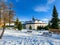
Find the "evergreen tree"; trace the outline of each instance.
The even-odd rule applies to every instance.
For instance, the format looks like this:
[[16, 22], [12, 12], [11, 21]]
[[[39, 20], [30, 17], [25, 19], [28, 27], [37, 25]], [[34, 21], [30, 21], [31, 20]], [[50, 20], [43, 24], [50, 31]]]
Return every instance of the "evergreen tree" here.
[[21, 30], [22, 29], [22, 25], [20, 21], [19, 23], [19, 19], [17, 17], [15, 24], [15, 28], [18, 28], [16, 29]]
[[29, 29], [31, 30], [32, 28], [30, 25]]
[[20, 21], [18, 25], [18, 30], [22, 30], [22, 25]]
[[51, 23], [50, 25], [51, 21], [48, 22], [48, 27], [51, 28]]
[[58, 20], [58, 14], [55, 6], [54, 5], [53, 12], [51, 22], [51, 28], [56, 29], [58, 29], [59, 28], [58, 23], [59, 18]]
[[15, 23], [15, 28], [18, 28], [19, 20], [17, 17]]
[[37, 30], [41, 30], [42, 28], [43, 27], [39, 26], [38, 25]]

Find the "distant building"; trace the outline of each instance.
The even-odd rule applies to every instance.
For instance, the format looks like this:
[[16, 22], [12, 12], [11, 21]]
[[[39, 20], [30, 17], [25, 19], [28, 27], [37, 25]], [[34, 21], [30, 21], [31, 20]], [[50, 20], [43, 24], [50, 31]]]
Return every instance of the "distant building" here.
[[48, 25], [48, 24], [40, 20], [36, 19], [33, 17], [32, 20], [28, 21], [27, 21], [23, 24], [24, 26], [24, 28], [29, 29], [30, 26], [33, 27], [31, 28], [36, 30], [38, 26], [44, 27]]
[[[11, 21], [10, 26], [10, 27], [14, 27], [14, 21]], [[3, 20], [0, 25], [0, 27], [3, 27], [4, 23]], [[8, 21], [6, 24], [5, 22], [5, 26], [9, 26], [9, 25]]]
[[60, 24], [59, 22], [59, 26], [60, 28]]
[[[14, 23], [12, 23], [11, 22], [10, 27], [14, 27]], [[4, 24], [7, 26], [9, 26], [9, 23]]]
[[60, 21], [59, 23], [59, 29], [60, 27]]

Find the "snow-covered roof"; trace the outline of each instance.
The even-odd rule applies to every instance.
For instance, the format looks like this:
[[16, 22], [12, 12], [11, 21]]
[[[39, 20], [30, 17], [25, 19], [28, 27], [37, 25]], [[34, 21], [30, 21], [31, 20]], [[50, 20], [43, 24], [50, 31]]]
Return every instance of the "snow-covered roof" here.
[[34, 23], [40, 24], [38, 23], [42, 24], [44, 23], [44, 24], [46, 23], [38, 19], [33, 19], [29, 21], [25, 21], [24, 24], [36, 24]]

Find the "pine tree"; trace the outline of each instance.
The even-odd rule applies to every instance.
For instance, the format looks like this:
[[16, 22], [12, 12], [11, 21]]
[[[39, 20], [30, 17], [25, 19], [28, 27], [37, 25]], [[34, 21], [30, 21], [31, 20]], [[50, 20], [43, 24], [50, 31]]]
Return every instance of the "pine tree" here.
[[15, 23], [15, 28], [18, 28], [19, 20], [17, 17]]
[[29, 29], [31, 30], [32, 28], [30, 25]]
[[15, 28], [18, 28], [16, 29], [21, 30], [22, 28], [22, 23], [18, 21], [20, 20], [17, 18], [15, 22]]
[[18, 25], [18, 30], [22, 30], [22, 25], [20, 21]]
[[56, 29], [58, 29], [59, 28], [58, 23], [59, 18], [58, 20], [58, 14], [55, 6], [54, 5], [53, 12], [51, 22], [51, 28]]

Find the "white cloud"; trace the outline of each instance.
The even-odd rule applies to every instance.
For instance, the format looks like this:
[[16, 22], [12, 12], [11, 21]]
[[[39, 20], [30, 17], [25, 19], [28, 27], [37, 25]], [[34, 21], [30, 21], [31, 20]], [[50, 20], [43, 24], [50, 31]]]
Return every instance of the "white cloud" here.
[[4, 0], [6, 2], [9, 0]]
[[39, 12], [47, 12], [50, 8], [47, 6], [36, 6], [34, 9], [34, 11]]
[[48, 0], [47, 4], [51, 4], [56, 1], [54, 0]]
[[4, 2], [8, 2], [8, 0], [3, 0]]
[[48, 23], [50, 19], [46, 18], [45, 18], [41, 20], [45, 22]]
[[48, 5], [50, 5], [54, 2], [56, 1], [54, 0], [47, 0], [47, 3], [45, 5], [39, 6], [41, 5], [34, 7], [34, 9], [33, 10], [37, 12], [47, 12], [50, 8], [50, 6]]
[[[6, 2], [10, 1], [12, 0], [3, 0]], [[21, 0], [15, 0], [13, 1], [19, 2]]]
[[19, 0], [16, 0], [16, 2], [19, 2]]

